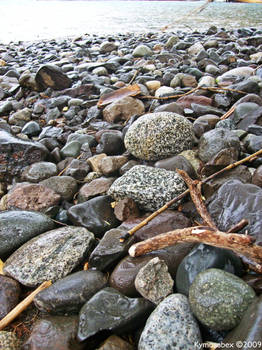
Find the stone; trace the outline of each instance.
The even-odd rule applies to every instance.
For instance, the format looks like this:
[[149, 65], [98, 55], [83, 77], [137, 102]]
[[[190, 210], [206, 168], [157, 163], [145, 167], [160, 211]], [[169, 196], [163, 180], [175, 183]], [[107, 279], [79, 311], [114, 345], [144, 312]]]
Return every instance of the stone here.
[[32, 238], [42, 233], [50, 230], [54, 228], [54, 224], [52, 220], [47, 216], [41, 213], [28, 211], [16, 210], [14, 211], [6, 211], [0, 212], [0, 257], [2, 259], [26, 242]]
[[141, 44], [139, 45], [134, 49], [132, 54], [134, 57], [138, 57], [151, 56], [153, 53], [151, 49], [146, 45]]
[[262, 165], [260, 165], [255, 171], [252, 177], [252, 184], [253, 184], [257, 186], [262, 187]]
[[262, 296], [258, 297], [250, 305], [246, 311], [238, 326], [231, 331], [225, 338], [222, 344], [233, 344], [232, 349], [236, 350], [239, 349], [239, 344], [247, 344], [248, 348], [252, 349], [259, 348], [261, 341], [262, 333], [261, 329], [262, 321]]
[[8, 193], [7, 198], [7, 209], [10, 210], [16, 209], [37, 211], [44, 212], [48, 209], [59, 204], [61, 197], [60, 195], [51, 189], [43, 185], [37, 184], [25, 184], [21, 183], [23, 184], [18, 184]]
[[149, 317], [143, 330], [138, 345], [138, 350], [148, 350], [155, 349], [153, 350], [174, 349], [186, 349], [195, 350], [198, 348], [196, 344], [200, 344], [202, 343], [200, 331], [197, 323], [190, 309], [187, 298], [184, 295], [178, 294], [171, 294], [161, 302]]
[[130, 198], [124, 198], [123, 200], [117, 201], [114, 207], [114, 213], [118, 220], [123, 221], [127, 220], [130, 218], [139, 216], [139, 210], [135, 202]]
[[5, 262], [4, 270], [5, 274], [12, 277], [25, 286], [34, 287], [45, 281], [50, 280], [55, 281], [64, 277], [70, 273], [87, 255], [92, 246], [94, 239], [94, 234], [83, 227], [67, 226], [45, 232], [30, 240], [13, 253]]
[[109, 189], [108, 194], [117, 200], [127, 197], [133, 199], [141, 209], [152, 211], [156, 210], [163, 206], [168, 201], [180, 194], [186, 189], [185, 184], [181, 177], [177, 173], [163, 169], [140, 165], [139, 165], [132, 168], [113, 183]]
[[192, 124], [187, 119], [180, 115], [169, 112], [161, 112], [157, 113], [149, 113], [139, 118], [129, 127], [124, 140], [127, 150], [137, 158], [145, 160], [158, 160], [176, 155], [184, 150], [191, 148], [193, 141], [193, 131]]
[[74, 205], [68, 210], [68, 216], [71, 222], [75, 225], [83, 226], [92, 232], [98, 237], [102, 237], [104, 233], [110, 229], [115, 227], [118, 225], [118, 221], [115, 216], [113, 209], [111, 205], [112, 201], [113, 201], [111, 197], [106, 195], [107, 196], [99, 196], [91, 199], [85, 202], [80, 204]]
[[247, 78], [251, 76], [254, 72], [254, 69], [250, 67], [237, 67], [226, 72], [217, 78], [216, 80], [219, 86], [223, 86], [230, 85], [230, 83], [234, 82], [234, 78], [232, 77], [240, 77]]
[[147, 264], [140, 269], [135, 279], [135, 286], [137, 291], [146, 299], [154, 303], [154, 304], [158, 304], [166, 297], [173, 292], [174, 281], [170, 275], [168, 271], [168, 267], [165, 262], [156, 257], [151, 259]]
[[115, 335], [111, 335], [110, 337], [105, 340], [105, 342], [96, 350], [134, 350], [134, 349], [133, 345], [132, 345], [121, 338]]
[[13, 332], [4, 331], [0, 331], [0, 349], [7, 350], [20, 350], [21, 348], [21, 342]]
[[164, 159], [158, 161], [153, 165], [157, 168], [160, 168], [173, 171], [177, 171], [175, 170], [178, 169], [186, 171], [191, 178], [195, 178], [196, 176], [195, 170], [194, 169], [189, 161], [184, 157], [180, 155], [176, 155], [178, 156], [175, 156]]
[[55, 90], [61, 90], [66, 89], [71, 87], [71, 81], [68, 77], [58, 66], [54, 65], [46, 64], [39, 68], [36, 74], [35, 79], [36, 82], [40, 91], [44, 90], [50, 87], [51, 88]]
[[82, 308], [79, 315], [79, 325], [77, 339], [83, 341], [103, 330], [109, 330], [123, 332], [138, 328], [146, 318], [152, 309], [152, 304], [148, 301], [142, 298], [129, 298], [112, 288], [108, 287], [95, 294]]
[[179, 293], [183, 294], [188, 296], [189, 292], [189, 288], [198, 274], [199, 273], [210, 268], [215, 268], [219, 269], [241, 276], [243, 272], [243, 267], [241, 261], [232, 251], [203, 244], [201, 244], [196, 247], [183, 259], [178, 268], [176, 275], [176, 288]]
[[1, 151], [0, 164], [0, 179], [4, 178], [7, 182], [14, 176], [20, 175], [20, 173], [23, 169], [25, 167], [33, 163], [41, 161], [45, 159], [48, 153], [47, 149], [44, 146], [37, 142], [26, 141], [16, 138], [7, 132], [0, 129], [0, 147]]
[[172, 96], [175, 95], [175, 89], [173, 87], [161, 86], [160, 88], [155, 91], [155, 97], [161, 98], [162, 97]]
[[199, 138], [206, 132], [212, 130], [220, 119], [218, 116], [210, 114], [209, 114], [198, 117], [195, 121], [194, 120], [193, 127], [195, 135]]
[[90, 168], [86, 161], [81, 159], [73, 159], [70, 163], [68, 167], [64, 173], [65, 176], [69, 176], [72, 177], [77, 180], [82, 181], [84, 180], [90, 169]]
[[125, 97], [121, 99], [111, 103], [103, 109], [103, 119], [108, 122], [113, 123], [115, 123], [121, 120], [128, 120], [134, 115], [142, 115], [145, 111], [145, 107], [142, 101], [139, 100], [133, 97]]
[[60, 151], [61, 156], [64, 158], [71, 157], [75, 158], [80, 155], [81, 145], [78, 141], [70, 141], [72, 142], [68, 142]]
[[123, 140], [122, 133], [118, 131], [116, 133], [115, 130], [110, 130], [112, 131], [107, 131], [102, 134], [101, 138], [97, 147], [96, 148], [96, 152], [99, 153], [105, 153], [107, 156], [116, 155], [122, 154], [124, 151], [124, 145]]
[[152, 92], [158, 90], [156, 89], [160, 88], [161, 84], [160, 81], [156, 80], [151, 80], [153, 81], [149, 81], [145, 83], [146, 87]]
[[115, 42], [110, 41], [106, 41], [102, 43], [100, 47], [100, 53], [103, 54], [108, 53], [112, 51], [117, 49], [117, 46]]
[[256, 152], [260, 150], [262, 147], [262, 135], [259, 136], [251, 134], [248, 134], [244, 139], [244, 145], [248, 152], [249, 153], [251, 154]]
[[240, 278], [228, 272], [219, 269], [211, 268], [199, 273], [190, 287], [189, 292], [189, 301], [191, 309], [194, 314], [201, 323], [210, 328], [216, 330], [230, 330], [237, 326], [240, 322], [249, 305], [253, 302], [256, 297], [254, 290], [250, 287]]
[[67, 201], [71, 201], [73, 197], [77, 191], [78, 187], [77, 182], [75, 179], [70, 176], [52, 176], [47, 179], [40, 182], [42, 185], [52, 190], [61, 196], [61, 198]]
[[164, 260], [168, 267], [169, 272], [173, 279], [175, 275], [178, 267], [183, 258], [188, 254], [194, 245], [195, 244], [189, 243], [180, 243], [180, 244], [146, 254], [146, 255], [134, 258], [127, 256], [120, 261], [114, 269], [110, 276], [109, 283], [110, 286], [118, 290], [122, 293], [130, 297], [133, 297], [139, 295], [135, 287], [135, 279], [140, 269], [148, 263], [153, 257], [158, 257], [162, 260]]
[[180, 105], [175, 102], [170, 102], [172, 103], [169, 103], [161, 105], [154, 109], [154, 113], [159, 112], [172, 112], [181, 115], [183, 115], [183, 109]]
[[20, 294], [21, 291], [19, 283], [11, 278], [3, 275], [0, 275], [0, 320], [4, 318], [19, 302]]
[[41, 128], [39, 124], [35, 121], [28, 121], [24, 126], [21, 131], [21, 133], [28, 136], [28, 137], [32, 137], [37, 136], [39, 135], [42, 129]]
[[201, 137], [199, 142], [198, 151], [199, 158], [204, 162], [208, 162], [213, 156], [217, 155], [217, 153], [224, 149], [231, 147], [235, 148], [238, 152], [240, 149], [240, 143], [239, 139], [233, 132], [226, 129], [218, 128], [220, 129], [214, 129], [204, 133]]
[[87, 183], [82, 186], [79, 191], [78, 199], [78, 203], [81, 203], [86, 201], [98, 195], [105, 195], [114, 181], [115, 179], [114, 177], [110, 177], [108, 178], [104, 177], [100, 177], [100, 178], [92, 180], [90, 183]]
[[134, 239], [135, 238], [131, 237], [123, 242], [120, 242], [120, 238], [126, 235], [126, 230], [115, 228], [106, 232], [96, 247], [91, 254], [88, 262], [90, 266], [97, 269], [101, 271], [105, 271], [116, 263], [127, 254], [129, 247], [134, 243]]
[[210, 214], [216, 223], [219, 229], [225, 232], [231, 227], [235, 225], [244, 218], [250, 223], [243, 229], [238, 232], [244, 234], [246, 229], [255, 240], [256, 244], [262, 245], [262, 213], [261, 209], [262, 197], [262, 189], [256, 185], [243, 183], [237, 179], [230, 179], [221, 186], [218, 190], [209, 200], [207, 208]]
[[23, 127], [27, 122], [31, 120], [31, 115], [32, 113], [30, 109], [29, 108], [25, 108], [23, 109], [18, 111], [14, 113], [10, 116], [8, 120], [10, 125], [17, 125]]
[[102, 173], [102, 174], [106, 176], [111, 175], [118, 171], [128, 160], [128, 158], [124, 156], [109, 156], [102, 159], [100, 165], [100, 169]]
[[106, 286], [107, 282], [107, 278], [102, 272], [93, 270], [88, 270], [86, 271], [81, 271], [73, 273], [57, 281], [49, 287], [37, 294], [34, 299], [35, 306], [41, 311], [57, 315], [61, 314], [62, 315], [74, 313], [78, 313], [83, 305], [97, 292]]
[[89, 158], [88, 160], [88, 164], [89, 164], [93, 172], [101, 173], [100, 168], [101, 161], [104, 157], [108, 156], [104, 153], [98, 155], [94, 155], [94, 156]]
[[197, 42], [195, 43], [191, 46], [189, 47], [187, 51], [188, 51], [189, 54], [193, 56], [199, 54], [200, 51], [204, 50], [204, 48], [202, 44], [203, 43]]
[[63, 350], [84, 350], [84, 344], [80, 344], [76, 339], [77, 328], [78, 324], [78, 316], [46, 316], [41, 318], [34, 324], [30, 335], [27, 341], [24, 343], [23, 348], [29, 350], [33, 350], [37, 349], [46, 350], [56, 349]]
[[30, 182], [37, 183], [45, 179], [53, 176], [57, 174], [57, 168], [56, 164], [49, 162], [37, 162], [25, 168], [21, 175], [22, 179]]

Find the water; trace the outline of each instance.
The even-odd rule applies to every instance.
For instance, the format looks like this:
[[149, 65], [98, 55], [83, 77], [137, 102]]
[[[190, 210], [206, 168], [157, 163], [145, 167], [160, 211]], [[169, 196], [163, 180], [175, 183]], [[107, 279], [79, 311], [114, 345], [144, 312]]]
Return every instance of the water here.
[[201, 12], [197, 14], [191, 13], [205, 3], [204, 1], [186, 2], [166, 1], [168, 2], [152, 1], [61, 1], [54, 0], [50, 1], [34, 0], [0, 0], [0, 42], [7, 43], [11, 41], [47, 39], [67, 36], [74, 37], [85, 33], [94, 34], [111, 34], [133, 32], [140, 33], [159, 30], [166, 25], [173, 23], [169, 30], [174, 31], [179, 28], [183, 30], [202, 29], [208, 28], [211, 24], [220, 27], [230, 28], [251, 27], [262, 28], [262, 4], [248, 4], [217, 2], [211, 3]]

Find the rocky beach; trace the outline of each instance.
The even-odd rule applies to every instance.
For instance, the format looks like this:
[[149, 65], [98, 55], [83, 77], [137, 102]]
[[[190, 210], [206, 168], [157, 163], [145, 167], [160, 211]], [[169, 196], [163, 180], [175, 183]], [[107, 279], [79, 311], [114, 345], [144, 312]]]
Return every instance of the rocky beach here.
[[[30, 306], [0, 332], [0, 349], [7, 350], [181, 350], [193, 350], [214, 342], [212, 349], [229, 343], [232, 349], [257, 349], [262, 347], [262, 267], [262, 162], [262, 154], [253, 158], [249, 156], [262, 150], [262, 30], [254, 28], [227, 29], [211, 26], [208, 30], [108, 35], [86, 35], [70, 38], [0, 44], [0, 320], [42, 283], [51, 280], [52, 285], [38, 293]], [[209, 226], [189, 196], [183, 195], [188, 186], [178, 169], [184, 170], [194, 181], [202, 181], [201, 191], [205, 206], [214, 223], [212, 230], [226, 233], [245, 219], [247, 224], [236, 231], [240, 238], [246, 236], [261, 258], [253, 261], [237, 251], [233, 240], [223, 247], [205, 244], [205, 240], [183, 241], [134, 257], [129, 254], [134, 244], [170, 231]], [[126, 233], [180, 194], [181, 198], [131, 235]], [[212, 174], [245, 158], [250, 159], [212, 178]]]

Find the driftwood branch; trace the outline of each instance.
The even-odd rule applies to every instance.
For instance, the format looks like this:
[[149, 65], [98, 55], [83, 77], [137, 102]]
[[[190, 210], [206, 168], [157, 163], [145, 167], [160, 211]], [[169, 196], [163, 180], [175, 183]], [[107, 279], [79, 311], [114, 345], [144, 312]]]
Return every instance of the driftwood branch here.
[[[128, 231], [126, 235], [120, 238], [121, 242], [125, 241], [129, 236], [133, 234], [137, 231], [144, 226], [158, 215], [163, 212], [177, 202], [183, 198], [189, 193], [189, 189], [187, 189], [181, 194], [168, 202], [162, 207], [153, 213], [148, 217], [137, 225]], [[258, 151], [243, 159], [229, 165], [208, 177], [200, 182], [201, 184], [205, 183], [209, 181], [215, 177], [244, 163], [252, 160], [256, 158], [257, 156], [262, 155], [262, 149]]]
[[202, 243], [221, 248], [229, 249], [247, 258], [249, 262], [251, 261], [254, 270], [262, 274], [262, 247], [253, 244], [253, 238], [248, 235], [229, 233], [224, 232], [208, 227], [197, 226], [183, 229], [176, 230], [161, 234], [141, 242], [135, 244], [130, 247], [129, 252], [130, 256], [134, 257], [142, 255], [152, 251], [164, 248], [175, 244], [179, 242]]
[[34, 298], [38, 293], [51, 285], [51, 281], [45, 281], [35, 290], [21, 302], [3, 318], [0, 322], [0, 331], [3, 329], [10, 323], [21, 313], [32, 303]]

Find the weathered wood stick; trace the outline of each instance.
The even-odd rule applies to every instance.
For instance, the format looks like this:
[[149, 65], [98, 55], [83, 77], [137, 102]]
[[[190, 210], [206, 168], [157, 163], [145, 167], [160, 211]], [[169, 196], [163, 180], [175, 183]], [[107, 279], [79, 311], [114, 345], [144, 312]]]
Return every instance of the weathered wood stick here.
[[246, 235], [222, 232], [209, 227], [198, 226], [189, 228], [175, 230], [165, 233], [135, 244], [130, 247], [129, 254], [132, 257], [140, 256], [152, 251], [161, 249], [175, 244], [179, 242], [202, 243], [225, 249], [229, 249], [250, 259], [253, 263], [254, 269], [258, 272], [262, 273], [262, 247], [252, 244], [253, 240], [252, 236]]
[[248, 225], [248, 220], [244, 219], [243, 219], [235, 225], [230, 228], [227, 232], [228, 233], [235, 233], [239, 231], [244, 228], [244, 227]]
[[[129, 236], [133, 234], [148, 223], [149, 222], [158, 215], [163, 212], [175, 203], [183, 198], [189, 193], [189, 189], [188, 189], [183, 192], [183, 193], [169, 201], [163, 206], [159, 209], [153, 213], [144, 220], [134, 227], [128, 231], [126, 235], [120, 238], [121, 242], [125, 241]], [[217, 176], [242, 164], [253, 159], [262, 154], [262, 149], [258, 151], [243, 159], [229, 165], [208, 177], [200, 182], [201, 183], [205, 183]]]
[[234, 104], [220, 119], [223, 120], [227, 118], [235, 111], [236, 107]]
[[28, 296], [22, 301], [12, 310], [0, 321], [0, 331], [3, 329], [10, 323], [21, 313], [31, 304], [35, 296], [41, 291], [48, 287], [52, 284], [51, 281], [45, 281], [35, 290]]
[[176, 171], [183, 179], [186, 183], [190, 192], [190, 195], [193, 202], [198, 212], [204, 221], [203, 225], [206, 225], [215, 229], [217, 229], [215, 223], [207, 210], [207, 209], [202, 199], [202, 195], [198, 186], [199, 183], [200, 185], [200, 181], [196, 180], [196, 181], [192, 180], [186, 172], [182, 170], [178, 169], [176, 169]]

